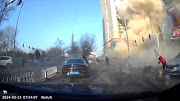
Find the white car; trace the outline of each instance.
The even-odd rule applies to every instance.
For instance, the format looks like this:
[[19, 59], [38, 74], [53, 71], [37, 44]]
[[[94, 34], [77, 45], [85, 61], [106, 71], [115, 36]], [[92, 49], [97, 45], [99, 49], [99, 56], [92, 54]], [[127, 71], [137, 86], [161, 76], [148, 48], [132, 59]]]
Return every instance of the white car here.
[[0, 66], [4, 66], [9, 67], [13, 65], [13, 61], [11, 57], [9, 56], [0, 56]]

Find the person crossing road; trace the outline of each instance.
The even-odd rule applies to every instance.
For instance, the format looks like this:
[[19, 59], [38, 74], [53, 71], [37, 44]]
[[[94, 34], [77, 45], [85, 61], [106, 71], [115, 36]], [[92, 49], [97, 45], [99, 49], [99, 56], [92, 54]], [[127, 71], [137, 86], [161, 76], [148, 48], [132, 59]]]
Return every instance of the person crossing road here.
[[106, 66], [109, 65], [110, 66], [109, 62], [109, 58], [106, 56], [105, 60], [106, 62]]
[[83, 54], [82, 57], [85, 61], [88, 66], [90, 67], [89, 63], [85, 56]]
[[98, 67], [99, 64], [99, 60], [100, 59], [96, 58], [96, 63]]

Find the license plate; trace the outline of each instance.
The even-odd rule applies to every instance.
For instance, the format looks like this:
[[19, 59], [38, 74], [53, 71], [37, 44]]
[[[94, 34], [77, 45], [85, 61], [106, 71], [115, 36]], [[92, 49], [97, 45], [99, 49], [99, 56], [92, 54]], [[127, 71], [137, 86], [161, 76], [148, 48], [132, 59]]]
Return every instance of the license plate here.
[[71, 74], [80, 74], [76, 71], [72, 71], [72, 72], [69, 73]]

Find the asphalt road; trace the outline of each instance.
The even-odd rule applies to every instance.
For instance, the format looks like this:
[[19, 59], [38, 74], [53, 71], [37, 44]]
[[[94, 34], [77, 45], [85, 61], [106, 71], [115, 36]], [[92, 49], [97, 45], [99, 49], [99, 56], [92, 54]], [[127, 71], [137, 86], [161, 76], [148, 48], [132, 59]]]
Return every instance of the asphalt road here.
[[66, 78], [62, 77], [62, 75], [61, 71], [62, 67], [58, 67], [58, 71], [57, 75], [44, 81], [44, 83], [59, 84], [75, 83], [82, 84], [86, 84], [105, 85], [109, 85], [113, 86], [117, 88], [112, 91], [112, 89], [110, 89], [111, 92], [116, 93], [130, 92], [130, 93], [134, 92], [151, 91], [162, 91], [167, 89], [170, 88], [178, 83], [180, 83], [180, 81], [179, 77], [167, 79], [170, 77], [163, 75], [162, 74], [160, 78], [158, 74], [158, 72], [162, 69], [158, 68], [153, 68], [152, 72], [146, 73], [143, 72], [143, 67], [126, 67], [122, 64], [117, 61], [111, 63], [111, 66], [105, 66], [105, 64], [103, 63], [101, 63], [97, 66], [91, 66], [90, 75], [90, 77], [88, 78]]
[[[101, 62], [98, 66], [96, 65], [91, 65], [90, 76], [89, 78], [66, 78], [62, 77], [62, 65], [56, 66], [58, 67], [58, 71], [56, 75], [42, 82], [44, 83], [59, 84], [76, 83], [80, 84], [84, 84], [103, 85], [109, 85], [114, 87], [117, 89], [111, 88], [113, 89], [109, 89], [109, 92], [118, 93], [122, 93], [127, 92], [131, 93], [133, 92], [152, 91], [162, 91], [172, 87], [177, 84], [180, 83], [180, 77], [170, 77], [170, 78], [166, 75], [161, 74], [163, 75], [160, 76], [158, 75], [162, 68], [153, 67], [152, 71], [150, 72], [143, 72], [144, 67], [126, 67], [124, 62], [122, 61], [111, 61], [110, 64], [112, 66], [106, 66], [104, 65], [106, 64]], [[47, 68], [49, 66], [44, 66], [42, 67], [20, 67], [8, 69], [0, 69], [0, 77], [10, 75], [14, 75], [27, 72], [30, 72], [43, 69], [43, 68]]]

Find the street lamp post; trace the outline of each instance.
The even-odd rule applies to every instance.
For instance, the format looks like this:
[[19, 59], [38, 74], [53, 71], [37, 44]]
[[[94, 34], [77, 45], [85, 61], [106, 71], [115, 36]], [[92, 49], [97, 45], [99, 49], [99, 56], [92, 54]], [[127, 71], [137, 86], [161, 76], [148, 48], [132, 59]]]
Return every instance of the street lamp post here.
[[[159, 53], [159, 38], [157, 32], [156, 35], [154, 35], [152, 21], [151, 22], [152, 19], [150, 14], [150, 10], [152, 10], [153, 13], [154, 11], [154, 9], [150, 7], [146, 7], [147, 12], [149, 12], [148, 15], [148, 16], [150, 20], [150, 24], [152, 35], [153, 40], [153, 44], [154, 50], [156, 50], [155, 47], [155, 37], [153, 36], [156, 36], [157, 40], [157, 46], [158, 50], [155, 52], [156, 62], [158, 59], [156, 52], [158, 51]], [[148, 0], [148, 4], [151, 2]], [[149, 9], [150, 8], [152, 9]]]
[[159, 51], [159, 37], [157, 32], [156, 34], [157, 41], [158, 53]]
[[[15, 57], [15, 46], [16, 42], [15, 44], [16, 40], [17, 28], [19, 20], [20, 14], [21, 14], [21, 10], [23, 6], [24, 3], [22, 3], [19, 13], [16, 25], [15, 32], [14, 41], [14, 45], [13, 56], [15, 60], [16, 60]], [[16, 61], [15, 61], [15, 62], [16, 62]]]
[[129, 42], [128, 33], [127, 28], [127, 24], [125, 19], [125, 15], [123, 10], [122, 1], [124, 0], [120, 0], [121, 7], [123, 16], [123, 18], [125, 26], [126, 34], [127, 40], [128, 54], [128, 67], [130, 63], [130, 55]]

